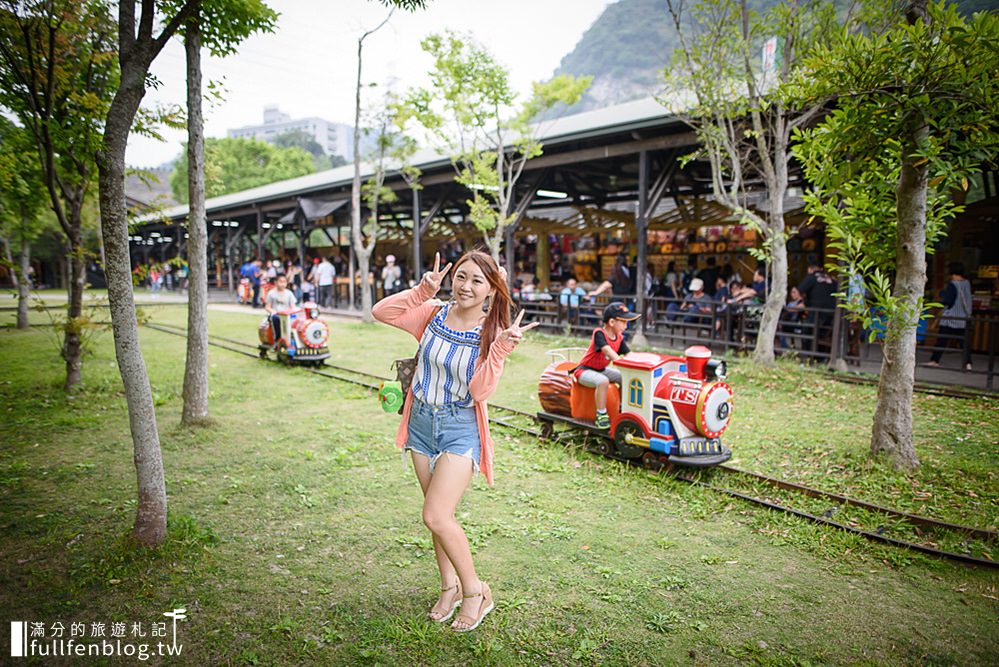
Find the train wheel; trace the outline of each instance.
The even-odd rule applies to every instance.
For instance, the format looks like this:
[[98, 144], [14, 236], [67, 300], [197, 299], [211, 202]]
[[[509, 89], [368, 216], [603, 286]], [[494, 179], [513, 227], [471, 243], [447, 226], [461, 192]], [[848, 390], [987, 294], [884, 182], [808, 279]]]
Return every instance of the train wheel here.
[[635, 422], [628, 419], [622, 419], [615, 429], [614, 442], [617, 452], [622, 456], [627, 458], [634, 459], [641, 457], [648, 451], [646, 448], [633, 444], [628, 444], [627, 439], [628, 435], [644, 438], [645, 434], [642, 427]]
[[552, 422], [542, 421], [540, 423], [540, 436], [542, 440], [549, 440], [553, 438], [554, 432], [554, 428]]
[[614, 452], [613, 443], [609, 440], [602, 438], [598, 442], [596, 446], [596, 451], [600, 454], [606, 456], [611, 456]]
[[669, 457], [665, 455], [661, 455], [658, 457], [659, 465], [659, 470], [665, 472], [669, 472], [673, 470], [673, 465], [669, 459]]
[[655, 452], [649, 451], [643, 455], [642, 459], [643, 467], [647, 470], [654, 472], [658, 472], [661, 466], [658, 455]]

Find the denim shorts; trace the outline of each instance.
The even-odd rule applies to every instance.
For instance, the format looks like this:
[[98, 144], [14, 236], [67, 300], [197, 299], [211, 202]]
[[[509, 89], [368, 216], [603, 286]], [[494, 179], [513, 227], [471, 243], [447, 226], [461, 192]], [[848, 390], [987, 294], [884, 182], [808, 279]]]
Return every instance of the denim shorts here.
[[472, 459], [474, 473], [478, 473], [480, 468], [481, 447], [475, 407], [460, 407], [452, 404], [443, 406], [431, 406], [414, 397], [410, 415], [408, 441], [404, 450], [412, 450], [431, 459], [429, 467], [432, 474], [439, 457], [446, 452], [467, 457]]

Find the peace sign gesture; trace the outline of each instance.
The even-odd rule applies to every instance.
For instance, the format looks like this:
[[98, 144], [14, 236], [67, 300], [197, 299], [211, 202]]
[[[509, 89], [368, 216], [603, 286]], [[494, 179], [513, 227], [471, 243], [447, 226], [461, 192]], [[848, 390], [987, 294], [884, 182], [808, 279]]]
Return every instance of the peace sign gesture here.
[[423, 276], [422, 281], [432, 288], [435, 294], [440, 288], [441, 283], [444, 277], [452, 266], [450, 262], [441, 270], [440, 267], [440, 255], [438, 251], [435, 256], [435, 262], [433, 271], [426, 272]]
[[525, 326], [521, 326], [521, 322], [525, 312], [522, 308], [515, 320], [510, 327], [501, 332], [496, 340], [507, 341], [515, 345], [519, 343], [522, 338], [523, 333], [538, 326], [540, 322], [533, 322]]

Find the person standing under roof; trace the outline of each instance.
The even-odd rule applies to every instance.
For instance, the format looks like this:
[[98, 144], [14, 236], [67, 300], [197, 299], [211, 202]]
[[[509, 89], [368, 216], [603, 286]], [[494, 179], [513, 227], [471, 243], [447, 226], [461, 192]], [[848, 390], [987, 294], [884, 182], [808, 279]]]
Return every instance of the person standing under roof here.
[[[945, 307], [940, 320], [939, 333], [944, 339], [942, 343], [945, 348], [956, 342], [962, 351], [962, 363], [966, 371], [972, 371], [972, 359], [967, 337], [968, 318], [972, 316], [972, 294], [970, 283], [966, 278], [964, 266], [959, 262], [952, 262], [948, 268], [951, 278], [946, 287], [940, 292], [941, 300]], [[938, 366], [943, 353], [938, 342], [929, 362], [929, 366]]]
[[313, 271], [313, 277], [317, 285], [319, 304], [321, 307], [328, 308], [332, 307], [332, 300], [334, 280], [336, 273], [334, 266], [330, 263], [329, 258], [324, 256], [318, 265], [316, 265]]

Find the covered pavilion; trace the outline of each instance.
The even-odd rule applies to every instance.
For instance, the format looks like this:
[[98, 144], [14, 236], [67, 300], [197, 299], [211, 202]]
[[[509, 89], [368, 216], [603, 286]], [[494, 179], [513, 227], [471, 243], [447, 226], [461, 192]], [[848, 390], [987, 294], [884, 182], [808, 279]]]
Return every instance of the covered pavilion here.
[[[545, 121], [538, 128], [545, 152], [527, 163], [515, 191], [515, 222], [507, 228], [504, 249], [507, 266], [515, 267], [515, 238], [529, 237], [535, 240], [534, 256], [547, 257], [549, 235], [614, 235], [633, 252], [638, 275], [644, 275], [650, 263], [649, 230], [671, 232], [737, 223], [728, 210], [711, 200], [710, 166], [697, 158], [682, 166], [678, 159], [699, 147], [691, 128], [652, 97], [611, 107]], [[351, 277], [355, 265], [349, 242], [352, 165], [341, 167], [206, 200], [210, 263], [217, 286], [235, 289], [235, 269], [251, 257], [301, 256], [318, 249], [344, 250]], [[379, 206], [379, 246], [403, 249], [412, 277], [417, 279], [439, 243], [459, 239], [467, 246], [483, 241], [483, 235], [468, 219], [469, 190], [455, 182], [455, 170], [449, 158], [424, 150], [412, 160], [422, 173], [416, 189], [398, 172], [389, 172], [384, 184], [398, 193], [397, 202]], [[133, 262], [183, 254], [187, 208], [184, 204], [144, 218], [131, 237]], [[685, 264], [688, 256], [713, 251], [715, 246], [664, 242], [651, 250], [659, 261], [674, 244], [674, 255]], [[784, 203], [790, 219], [802, 210], [799, 195]], [[536, 269], [539, 285], [548, 286], [548, 263], [539, 261]], [[800, 174], [794, 172], [790, 193], [800, 195]], [[766, 205], [760, 195], [749, 194], [749, 206]], [[607, 272], [597, 265], [594, 279]], [[362, 179], [370, 175], [370, 169], [362, 169]]]

